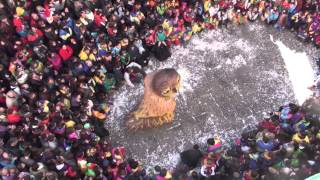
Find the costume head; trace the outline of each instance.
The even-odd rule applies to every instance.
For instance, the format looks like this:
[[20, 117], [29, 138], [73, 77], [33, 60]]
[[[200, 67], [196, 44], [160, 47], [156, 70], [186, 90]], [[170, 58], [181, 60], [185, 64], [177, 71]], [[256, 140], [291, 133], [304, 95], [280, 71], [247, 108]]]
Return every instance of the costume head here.
[[155, 92], [160, 96], [167, 97], [167, 98], [174, 97], [178, 91], [180, 86], [180, 76], [175, 69], [169, 68], [161, 70], [160, 71], [156, 73], [152, 82], [152, 87]]
[[175, 98], [180, 86], [180, 76], [176, 70], [171, 68], [167, 68], [149, 74], [145, 77], [144, 82], [144, 97], [142, 101], [139, 105], [136, 111], [133, 112], [127, 123], [129, 128], [135, 130], [145, 128], [158, 127], [166, 123], [172, 122], [174, 118], [174, 113], [176, 105]]

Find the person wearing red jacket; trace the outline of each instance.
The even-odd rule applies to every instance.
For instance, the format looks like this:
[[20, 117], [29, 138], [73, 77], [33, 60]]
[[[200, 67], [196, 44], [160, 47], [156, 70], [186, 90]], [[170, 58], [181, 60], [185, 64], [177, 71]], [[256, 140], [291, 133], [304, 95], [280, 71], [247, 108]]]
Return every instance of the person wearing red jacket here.
[[94, 15], [94, 22], [96, 26], [100, 28], [102, 25], [105, 25], [105, 18], [102, 13], [101, 11], [95, 10]]
[[43, 36], [43, 32], [40, 29], [33, 27], [32, 26], [31, 30], [27, 36], [27, 39], [29, 43], [34, 44], [40, 42]]
[[59, 54], [64, 61], [66, 61], [71, 58], [73, 54], [73, 50], [70, 46], [66, 45], [63, 45], [61, 49], [59, 50]]
[[190, 26], [192, 21], [193, 21], [194, 17], [194, 13], [191, 8], [188, 8], [183, 14], [183, 18], [185, 22], [186, 25], [189, 26]]
[[10, 124], [14, 124], [19, 123], [22, 119], [22, 118], [18, 111], [16, 107], [11, 107], [13, 108], [8, 109], [7, 116], [7, 122]]
[[49, 58], [48, 56], [48, 60], [52, 65], [53, 69], [58, 70], [60, 69], [62, 64], [61, 65], [62, 61], [61, 63], [61, 57], [56, 53], [51, 53]]
[[27, 32], [28, 30], [26, 26], [25, 26], [22, 18], [16, 15], [14, 15], [13, 22], [14, 28], [15, 26], [16, 31], [21, 37], [25, 37], [27, 36]]

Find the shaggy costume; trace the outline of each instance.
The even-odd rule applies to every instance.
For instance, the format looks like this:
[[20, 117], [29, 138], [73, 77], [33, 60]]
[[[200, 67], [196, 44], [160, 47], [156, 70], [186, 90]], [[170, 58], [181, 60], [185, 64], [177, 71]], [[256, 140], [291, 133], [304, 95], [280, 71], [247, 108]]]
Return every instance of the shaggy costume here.
[[127, 126], [131, 129], [135, 130], [145, 128], [158, 127], [165, 123], [172, 122], [176, 105], [175, 96], [179, 87], [180, 81], [180, 77], [178, 73], [173, 69], [164, 69], [159, 71], [151, 73], [146, 76], [144, 80], [144, 97], [137, 110], [133, 112], [130, 118], [127, 123]]

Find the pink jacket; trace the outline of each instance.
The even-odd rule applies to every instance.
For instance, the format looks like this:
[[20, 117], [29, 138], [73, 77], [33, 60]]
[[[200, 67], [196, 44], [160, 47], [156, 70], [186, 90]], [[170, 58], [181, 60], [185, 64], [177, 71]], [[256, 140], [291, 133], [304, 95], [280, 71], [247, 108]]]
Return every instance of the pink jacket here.
[[59, 70], [61, 67], [61, 62], [62, 64], [61, 57], [56, 53], [55, 52], [53, 56], [48, 58], [48, 61], [52, 64], [54, 69], [57, 70]]

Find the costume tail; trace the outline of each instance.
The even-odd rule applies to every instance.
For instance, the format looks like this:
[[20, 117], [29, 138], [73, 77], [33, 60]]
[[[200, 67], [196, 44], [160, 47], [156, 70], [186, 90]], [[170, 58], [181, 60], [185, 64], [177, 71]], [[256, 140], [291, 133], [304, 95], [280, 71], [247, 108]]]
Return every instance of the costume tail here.
[[133, 116], [130, 117], [126, 124], [129, 129], [135, 131], [140, 130], [138, 129], [150, 128], [154, 128], [164, 125], [162, 124], [170, 123], [174, 120], [173, 115], [167, 114], [164, 115], [160, 117], [138, 118], [140, 119], [133, 118], [135, 117]]

